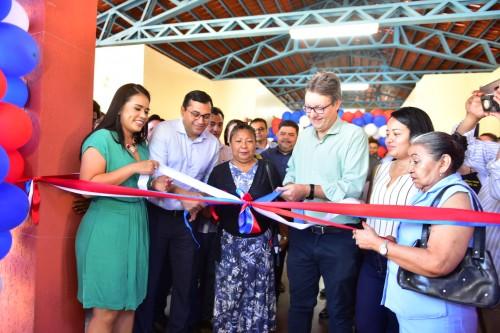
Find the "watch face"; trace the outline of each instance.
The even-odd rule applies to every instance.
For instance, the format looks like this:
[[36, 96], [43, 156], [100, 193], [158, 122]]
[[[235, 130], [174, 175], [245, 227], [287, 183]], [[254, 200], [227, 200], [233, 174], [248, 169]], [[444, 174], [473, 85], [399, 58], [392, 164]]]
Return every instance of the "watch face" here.
[[379, 248], [379, 252], [382, 256], [386, 256], [388, 251], [387, 246], [387, 242], [385, 242], [381, 244]]

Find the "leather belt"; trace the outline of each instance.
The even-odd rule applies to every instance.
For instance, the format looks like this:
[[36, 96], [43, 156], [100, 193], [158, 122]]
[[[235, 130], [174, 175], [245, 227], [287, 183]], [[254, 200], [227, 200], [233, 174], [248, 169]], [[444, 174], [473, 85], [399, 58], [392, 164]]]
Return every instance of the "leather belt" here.
[[184, 210], [164, 210], [164, 213], [167, 215], [174, 217], [178, 217], [183, 216], [184, 212]]
[[[318, 226], [313, 226], [308, 229], [312, 232], [312, 233], [321, 235], [326, 234], [330, 234], [346, 232], [351, 232], [351, 230], [343, 229], [335, 227], [322, 226], [316, 225]], [[362, 225], [363, 224], [360, 223], [356, 224], [346, 224], [346, 226], [349, 226], [358, 229], [362, 229]]]

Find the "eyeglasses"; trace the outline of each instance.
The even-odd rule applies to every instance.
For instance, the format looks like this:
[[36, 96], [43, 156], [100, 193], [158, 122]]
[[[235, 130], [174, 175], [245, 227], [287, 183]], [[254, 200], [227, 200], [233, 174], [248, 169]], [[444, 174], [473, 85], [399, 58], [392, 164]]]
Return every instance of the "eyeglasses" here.
[[208, 122], [210, 118], [211, 114], [212, 113], [203, 114], [203, 115], [196, 111], [192, 111], [186, 110], [187, 111], [193, 116], [195, 120], [197, 120], [201, 117], [204, 122]]
[[313, 111], [317, 114], [324, 114], [326, 108], [334, 104], [332, 103], [331, 103], [327, 105], [322, 107], [321, 106], [311, 107], [306, 105], [305, 104], [303, 108], [304, 112], [309, 113], [310, 113]]

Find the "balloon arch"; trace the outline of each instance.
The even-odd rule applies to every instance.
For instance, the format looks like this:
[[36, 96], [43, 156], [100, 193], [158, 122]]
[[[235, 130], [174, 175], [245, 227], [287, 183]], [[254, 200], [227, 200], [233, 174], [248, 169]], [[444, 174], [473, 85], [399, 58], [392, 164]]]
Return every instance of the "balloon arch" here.
[[30, 141], [33, 129], [32, 120], [24, 109], [29, 97], [29, 90], [27, 82], [23, 77], [33, 71], [39, 62], [39, 46], [28, 32], [29, 26], [29, 18], [23, 7], [16, 0], [0, 0], [0, 7], [0, 217], [0, 259], [6, 256], [12, 245], [12, 236], [10, 230], [21, 224], [27, 217], [29, 206], [28, 197], [24, 189], [13, 184], [21, 179], [24, 173], [24, 159], [19, 149]]
[[[363, 128], [367, 136], [373, 138], [378, 141], [379, 146], [378, 155], [383, 158], [387, 152], [385, 141], [386, 134], [387, 122], [394, 110], [388, 110], [374, 109], [369, 112], [364, 112], [357, 110], [356, 112], [344, 111], [341, 107], [338, 111], [338, 115], [343, 120]], [[268, 137], [276, 141], [276, 134], [278, 131], [279, 124], [284, 120], [289, 120], [298, 124], [302, 129], [310, 126], [310, 121], [306, 114], [303, 110], [297, 110], [292, 112], [288, 111], [284, 111], [281, 118], [274, 117], [271, 124], [272, 126], [269, 128]]]

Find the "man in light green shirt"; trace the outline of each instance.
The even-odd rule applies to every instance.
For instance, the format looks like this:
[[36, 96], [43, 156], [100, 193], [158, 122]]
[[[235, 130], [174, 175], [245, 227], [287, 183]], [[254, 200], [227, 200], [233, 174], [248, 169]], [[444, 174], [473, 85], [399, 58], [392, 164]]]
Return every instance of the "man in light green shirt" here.
[[[366, 179], [369, 161], [368, 140], [361, 128], [343, 121], [336, 115], [341, 102], [340, 81], [334, 73], [317, 73], [308, 83], [306, 89], [304, 109], [313, 125], [301, 132], [289, 163], [282, 189], [282, 197], [288, 201], [298, 201], [307, 200], [336, 202], [346, 198], [359, 198]], [[290, 306], [288, 320], [288, 327], [293, 327], [296, 333], [310, 333], [312, 316], [318, 292], [319, 278], [324, 277], [329, 317], [329, 332], [352, 332], [355, 294], [359, 253], [350, 231], [331, 227], [315, 226], [304, 230], [290, 229], [289, 240], [288, 274], [290, 283]], [[358, 225], [358, 219], [346, 216], [340, 216], [331, 220], [339, 223]], [[325, 218], [325, 213], [306, 212], [306, 214]]]

